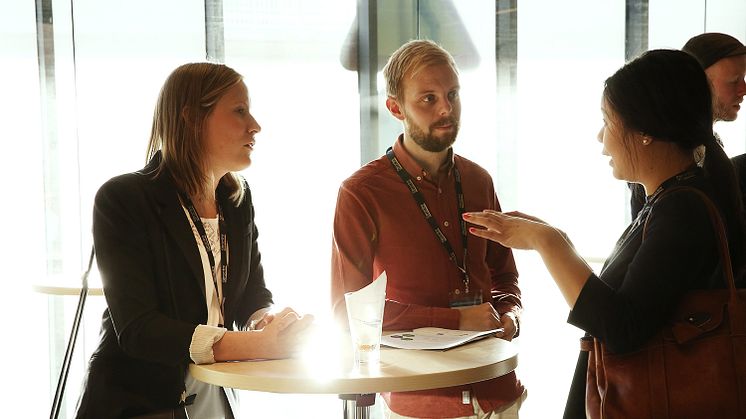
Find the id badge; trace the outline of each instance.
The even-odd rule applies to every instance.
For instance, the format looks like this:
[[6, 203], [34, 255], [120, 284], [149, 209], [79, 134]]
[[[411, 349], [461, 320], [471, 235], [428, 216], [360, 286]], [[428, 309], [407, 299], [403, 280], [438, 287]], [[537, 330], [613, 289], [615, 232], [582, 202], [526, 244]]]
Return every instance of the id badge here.
[[452, 308], [464, 307], [482, 304], [483, 300], [482, 296], [481, 289], [471, 290], [467, 293], [459, 289], [449, 292], [449, 307]]

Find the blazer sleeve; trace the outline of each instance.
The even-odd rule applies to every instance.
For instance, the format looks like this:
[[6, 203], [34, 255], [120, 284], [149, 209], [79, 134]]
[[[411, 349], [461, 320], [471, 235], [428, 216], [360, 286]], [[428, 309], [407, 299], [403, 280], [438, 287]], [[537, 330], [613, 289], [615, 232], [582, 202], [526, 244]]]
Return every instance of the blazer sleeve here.
[[159, 271], [155, 255], [164, 250], [155, 248], [153, 236], [163, 236], [163, 226], [156, 222], [152, 203], [148, 201], [138, 181], [131, 175], [112, 179], [101, 187], [95, 198], [93, 220], [93, 233], [98, 265], [102, 278], [102, 283], [110, 317], [120, 349], [129, 356], [153, 362], [176, 365], [188, 362], [190, 341], [197, 324], [178, 320], [163, 313], [164, 307], [175, 307], [174, 294], [164, 284], [163, 278], [157, 278]]
[[248, 260], [248, 270], [242, 273], [241, 282], [245, 281], [246, 286], [241, 288], [238, 292], [236, 308], [235, 325], [240, 330], [247, 330], [249, 317], [256, 311], [269, 306], [273, 304], [272, 294], [265, 284], [263, 267], [261, 261], [261, 255], [258, 245], [258, 231], [255, 221], [255, 213], [251, 195], [251, 191], [244, 180], [244, 199], [238, 209], [246, 222], [243, 232], [245, 242], [241, 265]]

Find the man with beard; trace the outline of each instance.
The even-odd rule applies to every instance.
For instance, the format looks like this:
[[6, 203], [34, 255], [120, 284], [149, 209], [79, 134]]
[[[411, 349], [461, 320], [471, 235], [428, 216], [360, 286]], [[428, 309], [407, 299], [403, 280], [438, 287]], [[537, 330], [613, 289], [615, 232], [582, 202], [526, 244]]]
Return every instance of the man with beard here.
[[[432, 41], [415, 40], [407, 43], [393, 53], [383, 71], [387, 86], [386, 106], [392, 115], [402, 122], [404, 130], [385, 155], [361, 168], [341, 184], [336, 207], [332, 255], [332, 302], [336, 319], [346, 325], [345, 292], [355, 291], [367, 285], [384, 270], [388, 278], [383, 323], [384, 330], [406, 330], [428, 326], [467, 330], [504, 329], [496, 336], [511, 341], [517, 334], [521, 304], [515, 264], [510, 250], [498, 244], [469, 237], [461, 215], [467, 211], [501, 210], [491, 178], [483, 168], [453, 152], [451, 147], [457, 137], [461, 110], [457, 68], [450, 54]], [[503, 377], [469, 385], [433, 390], [382, 394], [391, 418], [423, 417], [436, 418], [493, 418], [516, 417], [526, 391], [512, 371]]]
[[[693, 56], [700, 64], [704, 70], [711, 85], [713, 104], [713, 123], [720, 121], [735, 121], [746, 91], [746, 47], [738, 39], [723, 33], [710, 32], [694, 36], [687, 41], [681, 50]], [[746, 154], [742, 154], [731, 159], [739, 177], [742, 197], [746, 201]], [[632, 195], [631, 202], [632, 218], [635, 218], [645, 201], [644, 191], [640, 184], [630, 184]], [[698, 149], [699, 159], [703, 158], [702, 151]], [[718, 142], [722, 144], [718, 137]]]
[[698, 60], [705, 71], [712, 87], [713, 99], [713, 121], [733, 121], [737, 118], [737, 114], [746, 92], [746, 48], [740, 41], [730, 35], [719, 33], [705, 33], [691, 38], [681, 49], [693, 56]]
[[[730, 35], [719, 33], [704, 33], [690, 39], [684, 46], [682, 50], [695, 57], [704, 69], [711, 84], [713, 99], [713, 122], [722, 121], [734, 121], [737, 117], [740, 106], [746, 93], [746, 47], [738, 40]], [[731, 159], [738, 175], [743, 199], [746, 199], [746, 154], [742, 154]]]

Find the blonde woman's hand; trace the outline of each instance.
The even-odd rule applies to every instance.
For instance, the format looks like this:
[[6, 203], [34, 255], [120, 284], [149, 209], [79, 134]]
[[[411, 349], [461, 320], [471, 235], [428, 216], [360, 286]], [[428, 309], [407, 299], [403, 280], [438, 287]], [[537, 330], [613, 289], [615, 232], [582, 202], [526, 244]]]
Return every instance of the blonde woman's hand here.
[[306, 337], [304, 331], [312, 324], [314, 319], [312, 315], [300, 315], [290, 308], [286, 308], [281, 311], [273, 314], [270, 321], [258, 332], [264, 334], [262, 341], [272, 358], [284, 358], [294, 355], [301, 345]]

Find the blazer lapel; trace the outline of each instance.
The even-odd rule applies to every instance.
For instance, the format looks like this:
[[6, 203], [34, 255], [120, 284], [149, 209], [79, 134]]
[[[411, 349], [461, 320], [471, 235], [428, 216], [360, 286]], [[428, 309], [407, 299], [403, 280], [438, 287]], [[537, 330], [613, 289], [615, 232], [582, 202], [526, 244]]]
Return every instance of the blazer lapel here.
[[[232, 300], [236, 293], [234, 292], [236, 288], [241, 285], [241, 270], [244, 260], [247, 256], [244, 254], [246, 237], [245, 226], [248, 222], [242, 216], [242, 214], [232, 201], [231, 202], [221, 184], [218, 188], [218, 198], [224, 215], [227, 232], [228, 246], [228, 260], [229, 266], [227, 283], [224, 284], [225, 294], [226, 299], [225, 306], [227, 311], [233, 308]], [[226, 311], [226, 321], [228, 314]]]
[[168, 234], [170, 234], [173, 238], [186, 260], [189, 268], [205, 296], [205, 290], [204, 273], [201, 259], [198, 248], [195, 244], [195, 240], [191, 228], [190, 224], [184, 212], [177, 194], [175, 185], [172, 181], [170, 176], [167, 172], [163, 172], [157, 178], [153, 180], [151, 193], [154, 200], [160, 207], [160, 216]]

